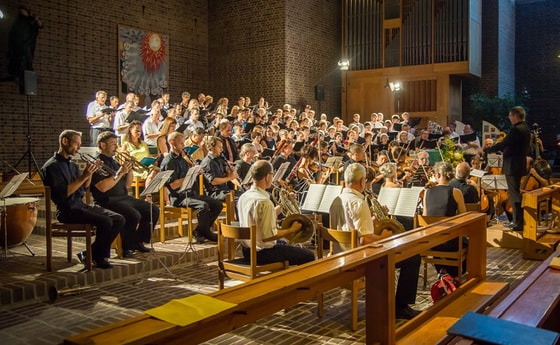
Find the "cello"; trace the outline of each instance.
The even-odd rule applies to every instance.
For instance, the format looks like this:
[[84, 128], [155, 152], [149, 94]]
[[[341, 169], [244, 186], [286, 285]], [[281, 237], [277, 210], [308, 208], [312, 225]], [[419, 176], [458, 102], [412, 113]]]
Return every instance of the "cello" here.
[[[538, 142], [538, 137], [540, 129], [538, 124], [534, 123], [532, 126], [532, 134], [533, 144], [535, 148], [535, 160], [531, 168], [528, 164], [528, 174], [521, 179], [521, 185], [520, 189], [525, 192], [534, 190], [539, 188], [544, 187], [550, 184], [549, 180], [552, 175], [552, 170], [548, 162], [540, 157], [540, 145]], [[535, 177], [535, 173], [539, 175]]]

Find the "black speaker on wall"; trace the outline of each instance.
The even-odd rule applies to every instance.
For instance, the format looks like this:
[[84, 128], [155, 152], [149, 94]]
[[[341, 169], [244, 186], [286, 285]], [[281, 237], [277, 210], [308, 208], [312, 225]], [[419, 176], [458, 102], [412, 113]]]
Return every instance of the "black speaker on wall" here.
[[32, 71], [25, 70], [24, 73], [24, 88], [23, 93], [26, 95], [32, 96], [37, 95], [37, 77], [36, 72]]
[[324, 87], [323, 85], [316, 85], [315, 88], [315, 100], [318, 101], [323, 101], [325, 96], [325, 92]]

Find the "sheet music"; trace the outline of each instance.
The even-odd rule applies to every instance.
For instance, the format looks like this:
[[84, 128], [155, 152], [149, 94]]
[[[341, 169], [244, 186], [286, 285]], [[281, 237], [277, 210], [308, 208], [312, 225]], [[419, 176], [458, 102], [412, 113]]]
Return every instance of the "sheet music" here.
[[339, 185], [327, 185], [324, 191], [320, 205], [317, 210], [317, 212], [322, 213], [329, 213], [331, 205], [334, 199], [338, 197], [341, 193], [343, 187]]
[[505, 175], [486, 175], [482, 177], [481, 178], [481, 188], [488, 190], [500, 190], [498, 189], [506, 190], [508, 189]]
[[7, 184], [2, 190], [0, 193], [0, 199], [3, 199], [8, 197], [14, 193], [20, 185], [26, 178], [28, 174], [26, 173], [21, 173], [19, 174], [14, 176]]
[[470, 175], [476, 177], [480, 178], [483, 177], [486, 173], [486, 171], [478, 169], [472, 169], [470, 173]]
[[381, 187], [380, 192], [377, 199], [380, 203], [381, 205], [386, 206], [389, 210], [388, 214], [394, 214], [397, 202], [399, 198], [400, 190], [400, 188], [389, 188]]
[[174, 171], [171, 170], [167, 171], [160, 171], [155, 177], [152, 181], [144, 190], [140, 195], [141, 196], [146, 196], [146, 195], [158, 192], [165, 184], [173, 173], [173, 172]]
[[331, 165], [334, 169], [338, 169], [342, 161], [342, 157], [337, 156], [335, 157], [329, 157], [325, 163], [325, 165], [331, 167]]
[[273, 183], [276, 182], [281, 179], [284, 175], [290, 164], [290, 162], [285, 162], [281, 164], [274, 176], [272, 181]]
[[241, 185], [247, 185], [253, 182], [252, 176], [251, 176], [250, 172], [248, 172], [245, 177], [243, 181], [242, 180]]
[[487, 155], [488, 165], [488, 166], [492, 167], [496, 167], [500, 168], [502, 167], [503, 155], [502, 155], [490, 153]]
[[418, 203], [419, 195], [424, 188], [422, 187], [413, 187], [411, 188], [401, 188], [399, 197], [393, 214], [399, 216], [414, 217], [416, 212]]
[[301, 209], [307, 211], [317, 211], [321, 203], [322, 197], [325, 190], [327, 186], [323, 184], [310, 184], [306, 197]]
[[193, 185], [201, 170], [201, 166], [200, 165], [196, 165], [188, 169], [187, 174], [183, 180], [183, 182], [180, 189], [179, 189], [178, 193], [181, 193], [191, 188]]

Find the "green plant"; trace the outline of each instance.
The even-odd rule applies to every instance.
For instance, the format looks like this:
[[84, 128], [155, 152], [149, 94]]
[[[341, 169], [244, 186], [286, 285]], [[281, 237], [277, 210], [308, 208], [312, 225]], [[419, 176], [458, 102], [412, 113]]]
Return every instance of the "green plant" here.
[[513, 95], [509, 92], [502, 97], [495, 96], [493, 97], [483, 94], [474, 94], [469, 97], [474, 113], [466, 116], [467, 123], [479, 124], [484, 120], [491, 123], [501, 129], [507, 131], [511, 125], [507, 116], [511, 107], [519, 105], [524, 107], [527, 112], [528, 110], [526, 103], [531, 97], [525, 89], [520, 95]]

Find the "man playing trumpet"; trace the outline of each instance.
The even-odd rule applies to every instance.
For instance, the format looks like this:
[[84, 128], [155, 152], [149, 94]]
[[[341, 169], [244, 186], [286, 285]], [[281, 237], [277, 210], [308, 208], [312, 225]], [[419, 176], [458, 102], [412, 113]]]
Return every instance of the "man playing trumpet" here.
[[116, 172], [113, 176], [103, 176], [99, 173], [95, 173], [92, 178], [92, 194], [96, 204], [120, 214], [124, 216], [126, 221], [121, 231], [122, 244], [123, 250], [123, 257], [132, 257], [133, 251], [146, 252], [150, 250], [144, 246], [144, 243], [149, 243], [151, 237], [152, 225], [158, 221], [159, 213], [159, 207], [143, 200], [139, 200], [134, 198], [128, 194], [128, 189], [131, 186], [133, 178], [133, 169], [134, 162], [131, 160], [125, 161], [122, 166], [114, 159], [118, 147], [117, 142], [117, 136], [111, 132], [103, 132], [98, 136], [97, 145], [100, 152], [98, 158], [106, 167]]

